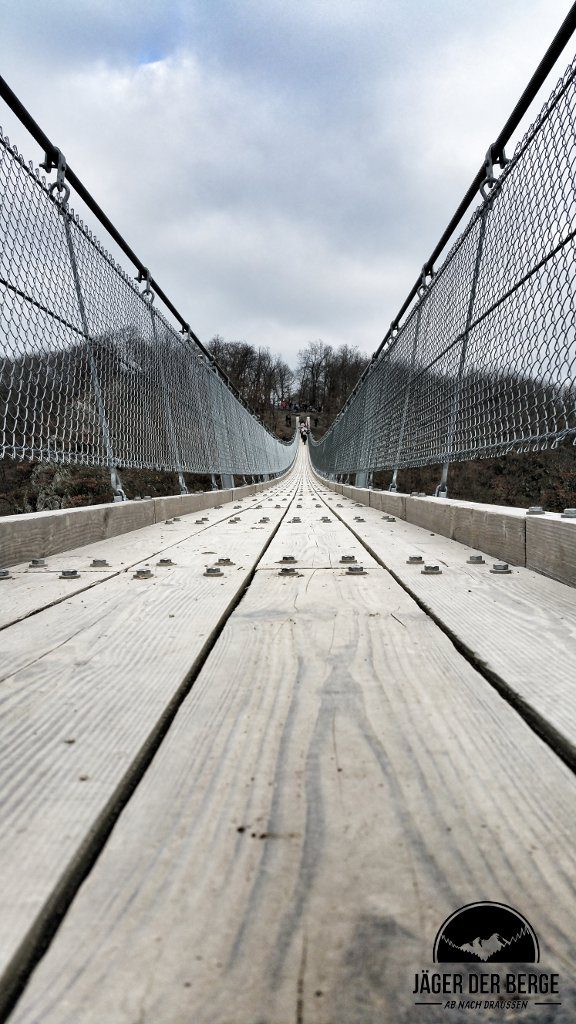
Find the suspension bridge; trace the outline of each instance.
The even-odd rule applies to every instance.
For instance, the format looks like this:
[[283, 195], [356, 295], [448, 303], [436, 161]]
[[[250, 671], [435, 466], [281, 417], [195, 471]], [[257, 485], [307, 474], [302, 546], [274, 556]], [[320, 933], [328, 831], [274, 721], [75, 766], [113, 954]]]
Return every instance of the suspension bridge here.
[[[13, 1024], [399, 1024], [470, 1020], [466, 997], [506, 1002], [481, 1018], [570, 1023], [576, 1018], [574, 849], [576, 838], [576, 510], [517, 509], [450, 499], [447, 491], [452, 461], [572, 443], [576, 435], [575, 232], [576, 66], [571, 63], [510, 158], [503, 149], [573, 33], [572, 10], [347, 404], [322, 439], [279, 441], [258, 421], [178, 311], [5, 82], [1, 95], [43, 147], [49, 182], [0, 135], [0, 315], [3, 454], [14, 459], [107, 466], [114, 500], [104, 505], [6, 517], [0, 521], [1, 598], [0, 1018]], [[483, 901], [517, 909], [538, 935], [540, 960], [480, 962], [436, 964], [434, 938], [457, 908]], [[127, 501], [121, 473], [128, 467], [177, 472], [179, 495]], [[75, 190], [137, 268], [136, 281], [114, 260], [69, 205]], [[399, 493], [396, 475], [404, 466], [443, 465], [435, 495]], [[438, 268], [437, 259], [473, 201], [472, 216]], [[213, 490], [188, 494], [189, 473], [209, 474]], [[393, 474], [389, 491], [374, 489], [372, 474], [385, 468]], [[491, 971], [491, 989], [469, 988], [481, 968]]]

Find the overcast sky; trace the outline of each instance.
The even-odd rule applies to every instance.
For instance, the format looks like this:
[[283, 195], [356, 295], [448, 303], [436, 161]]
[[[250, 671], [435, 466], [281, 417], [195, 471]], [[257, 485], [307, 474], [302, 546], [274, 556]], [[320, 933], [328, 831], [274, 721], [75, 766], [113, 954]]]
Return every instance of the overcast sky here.
[[[215, 334], [268, 346], [294, 363], [296, 351], [310, 340], [351, 343], [370, 353], [377, 345], [571, 4], [566, 0], [265, 0], [0, 0], [0, 70], [204, 342]], [[26, 157], [39, 162], [39, 150], [4, 109], [0, 121]], [[569, 46], [537, 103], [538, 109], [575, 50]]]

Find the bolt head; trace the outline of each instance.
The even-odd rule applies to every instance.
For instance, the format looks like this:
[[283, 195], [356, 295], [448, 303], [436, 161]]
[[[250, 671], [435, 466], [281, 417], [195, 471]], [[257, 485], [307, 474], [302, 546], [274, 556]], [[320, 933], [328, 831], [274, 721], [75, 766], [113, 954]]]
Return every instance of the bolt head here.
[[544, 509], [540, 506], [534, 506], [527, 509], [526, 515], [545, 515]]
[[419, 564], [423, 563], [423, 557], [420, 555], [412, 555], [407, 559], [406, 564]]
[[345, 564], [348, 563], [352, 563], [356, 562], [356, 557], [353, 555], [342, 555], [340, 561], [340, 562]]
[[138, 569], [135, 574], [134, 573], [132, 578], [142, 580], [151, 578], [153, 575], [152, 571], [148, 568], [143, 569]]
[[0, 568], [0, 579], [7, 579], [12, 578], [9, 569], [4, 568]]
[[354, 518], [356, 522], [365, 522], [365, 519], [362, 517], [358, 516], [354, 517]]
[[294, 563], [297, 561], [296, 560], [295, 556], [291, 555], [283, 555], [281, 559], [282, 563]]
[[467, 561], [467, 564], [472, 564], [481, 565], [486, 564], [481, 554], [471, 554]]
[[234, 564], [229, 557], [222, 557], [217, 559], [217, 565], [222, 566], [230, 566]]
[[210, 566], [206, 568], [204, 575], [211, 577], [223, 576], [222, 570], [217, 566]]
[[91, 567], [105, 567], [109, 564], [106, 559], [98, 558], [94, 558], [91, 563]]
[[510, 574], [511, 572], [508, 563], [494, 563], [492, 568], [489, 572], [496, 574]]
[[64, 579], [76, 579], [80, 577], [80, 573], [76, 570], [72, 569], [62, 569], [61, 573], [59, 578]]
[[352, 575], [365, 575], [366, 571], [362, 565], [349, 565], [347, 569], [347, 574]]
[[46, 566], [46, 560], [43, 558], [32, 558], [29, 563], [29, 567], [42, 567]]
[[157, 564], [160, 566], [171, 566], [175, 564], [171, 558], [167, 557], [168, 558], [160, 558]]
[[435, 565], [425, 565], [423, 569], [421, 570], [421, 574], [432, 575], [438, 575], [443, 573], [439, 566]]
[[279, 572], [279, 575], [284, 576], [292, 576], [296, 575], [296, 569], [292, 567], [282, 567]]
[[173, 519], [168, 519], [165, 521], [165, 525], [172, 525], [174, 521]]
[[392, 516], [385, 516], [383, 517], [386, 522], [392, 523], [396, 522], [396, 518]]
[[565, 508], [562, 514], [561, 513], [561, 518], [576, 518], [576, 508]]

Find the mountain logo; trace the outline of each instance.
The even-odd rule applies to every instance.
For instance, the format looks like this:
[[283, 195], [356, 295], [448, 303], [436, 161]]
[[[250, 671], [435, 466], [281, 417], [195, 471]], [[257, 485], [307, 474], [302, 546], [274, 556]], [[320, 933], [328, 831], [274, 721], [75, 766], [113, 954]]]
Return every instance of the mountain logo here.
[[444, 922], [436, 935], [433, 958], [436, 963], [488, 962], [525, 963], [536, 963], [540, 960], [538, 939], [530, 924], [519, 912], [504, 904], [486, 901], [469, 904], [452, 913]]

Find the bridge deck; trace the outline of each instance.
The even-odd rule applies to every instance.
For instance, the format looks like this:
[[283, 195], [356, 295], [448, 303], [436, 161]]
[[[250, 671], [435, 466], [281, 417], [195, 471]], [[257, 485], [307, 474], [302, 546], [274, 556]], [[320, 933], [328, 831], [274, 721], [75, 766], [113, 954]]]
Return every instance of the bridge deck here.
[[[1, 808], [0, 882], [6, 895], [0, 949], [5, 1006], [20, 992], [10, 1024], [286, 1024], [360, 1024], [446, 1020], [443, 1006], [414, 1007], [443, 997], [413, 995], [414, 973], [432, 967], [432, 943], [442, 921], [459, 906], [482, 899], [501, 901], [525, 913], [541, 939], [541, 970], [561, 973], [561, 1006], [534, 1008], [535, 1020], [573, 1021], [576, 810], [574, 684], [576, 673], [574, 590], [521, 568], [502, 578], [467, 563], [468, 549], [409, 524], [383, 522], [382, 513], [332, 493], [311, 475], [302, 453], [294, 473], [268, 492], [217, 510], [191, 516], [50, 559], [49, 570], [33, 573], [17, 567], [2, 618], [2, 764], [5, 798]], [[405, 559], [421, 553], [444, 569], [441, 576], [425, 577]], [[234, 563], [215, 579], [204, 576], [204, 567], [225, 555]], [[354, 554], [367, 575], [350, 576], [339, 559]], [[278, 576], [284, 554], [298, 558], [294, 578]], [[79, 581], [58, 580], [56, 568], [83, 568]], [[108, 558], [110, 568], [86, 571], [94, 556]], [[149, 564], [153, 578], [135, 581], [133, 571]], [[469, 1013], [452, 1010], [451, 1021], [469, 1020]], [[171, 557], [175, 566], [156, 566], [160, 557]]]

